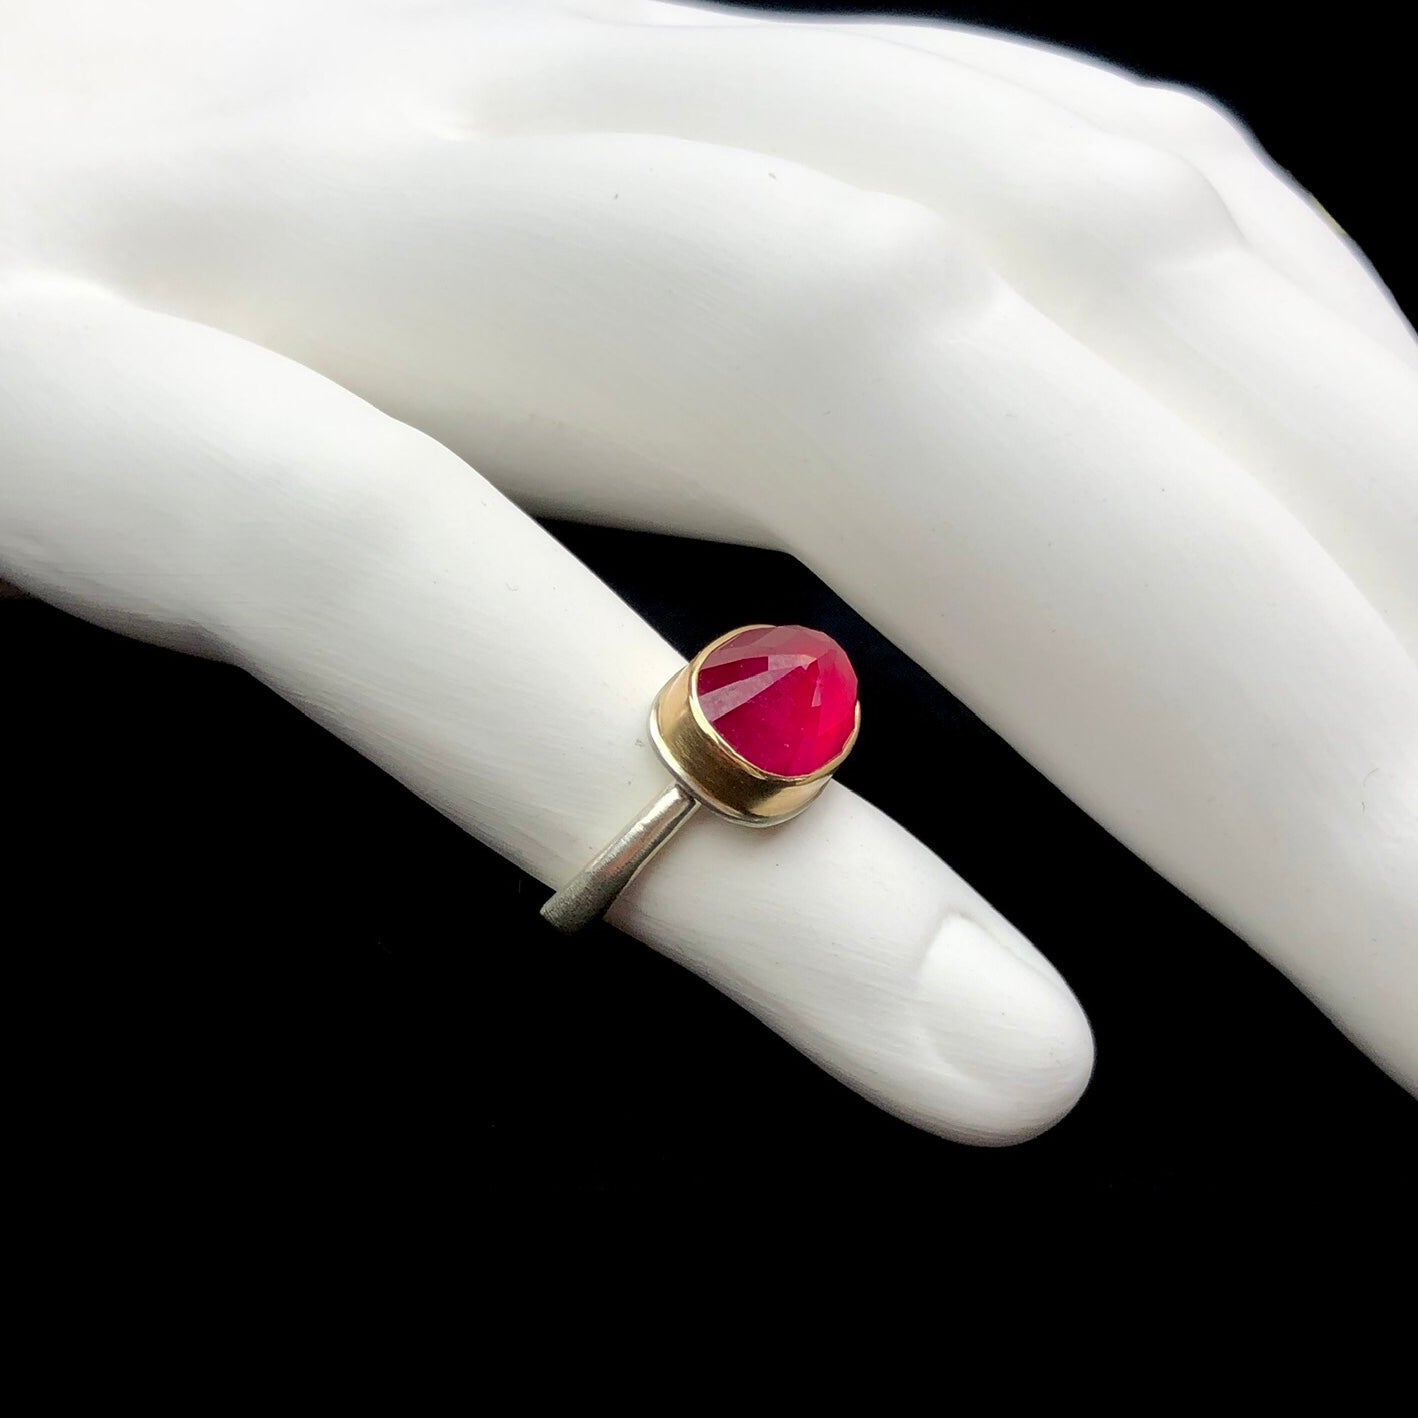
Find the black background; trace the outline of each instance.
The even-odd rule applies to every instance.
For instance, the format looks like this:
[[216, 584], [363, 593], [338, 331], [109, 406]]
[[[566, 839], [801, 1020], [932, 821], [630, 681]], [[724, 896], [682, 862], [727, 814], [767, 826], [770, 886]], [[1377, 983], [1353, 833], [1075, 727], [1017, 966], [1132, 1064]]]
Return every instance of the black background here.
[[[850, 1210], [869, 1196], [1052, 1209], [1092, 1201], [1136, 1205], [1161, 1224], [1199, 1200], [1331, 1207], [1341, 1195], [1383, 1208], [1410, 1189], [1416, 1107], [1271, 968], [1108, 837], [796, 563], [773, 554], [555, 523], [548, 528], [686, 652], [743, 620], [800, 621], [830, 629], [851, 651], [882, 735], [866, 736], [842, 777], [950, 861], [1054, 958], [1087, 1007], [1098, 1038], [1098, 1069], [1084, 1102], [1049, 1135], [1013, 1150], [974, 1151], [921, 1134], [860, 1101], [707, 986], [607, 927], [565, 944], [535, 914], [546, 893], [239, 672], [122, 640], [33, 602], [0, 603], [5, 665], [5, 896], [28, 1156], [59, 1196], [115, 1217], [354, 1219], [366, 1229], [454, 1215], [465, 1239], [495, 1225], [510, 1200], [591, 1193], [666, 1200], [694, 1215], [729, 1200]], [[1367, 250], [1411, 316], [1418, 305], [1406, 207], [1412, 129], [1403, 48], [1367, 5], [1309, 31], [1268, 6], [1106, 7], [1077, 4], [890, 8], [1010, 27], [1216, 93]], [[925, 742], [952, 768], [958, 813], [925, 814], [899, 785]]]

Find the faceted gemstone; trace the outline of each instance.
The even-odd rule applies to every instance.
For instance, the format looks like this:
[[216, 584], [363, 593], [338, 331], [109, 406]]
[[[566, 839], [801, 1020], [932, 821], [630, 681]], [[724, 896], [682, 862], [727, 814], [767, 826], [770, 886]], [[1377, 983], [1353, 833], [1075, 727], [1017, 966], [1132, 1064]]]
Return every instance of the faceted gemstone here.
[[840, 753], [854, 729], [858, 679], [843, 649], [827, 635], [795, 624], [746, 630], [717, 647], [700, 666], [696, 680], [697, 697], [704, 714], [722, 738], [744, 758], [763, 770], [781, 776], [802, 776], [816, 771]]

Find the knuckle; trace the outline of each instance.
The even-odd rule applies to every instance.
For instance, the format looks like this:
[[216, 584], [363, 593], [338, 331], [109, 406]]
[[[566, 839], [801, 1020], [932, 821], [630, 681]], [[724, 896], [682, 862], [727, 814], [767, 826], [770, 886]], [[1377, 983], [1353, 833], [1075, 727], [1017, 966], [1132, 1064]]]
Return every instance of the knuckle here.
[[996, 284], [986, 263], [971, 254], [949, 222], [934, 210], [915, 201], [879, 194], [860, 194], [840, 212], [828, 236], [835, 257], [822, 275], [831, 288], [828, 298], [860, 307], [864, 315], [884, 317], [894, 310], [906, 317], [927, 307], [937, 312], [943, 307], [960, 311], [975, 308], [991, 294]]
[[1176, 85], [1159, 84], [1143, 86], [1141, 93], [1149, 128], [1163, 140], [1170, 140], [1175, 147], [1185, 152], [1250, 153], [1253, 147], [1249, 134], [1239, 118], [1216, 99], [1197, 90]]
[[1086, 146], [1071, 219], [1079, 232], [1104, 243], [1121, 264], [1146, 263], [1182, 254], [1231, 238], [1236, 231], [1228, 211], [1215, 187], [1193, 162], [1148, 142], [1100, 133]]

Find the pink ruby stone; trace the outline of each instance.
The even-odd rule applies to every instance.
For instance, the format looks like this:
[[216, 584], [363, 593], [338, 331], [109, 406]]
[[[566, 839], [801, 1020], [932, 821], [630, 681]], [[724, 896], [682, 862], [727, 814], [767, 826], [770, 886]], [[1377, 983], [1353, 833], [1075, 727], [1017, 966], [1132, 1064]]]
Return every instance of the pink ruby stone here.
[[700, 707], [713, 728], [742, 757], [767, 772], [786, 777], [808, 775], [818, 770], [840, 754], [854, 730], [858, 681], [847, 655], [830, 636], [796, 624], [744, 630], [713, 650], [698, 669], [695, 686]]

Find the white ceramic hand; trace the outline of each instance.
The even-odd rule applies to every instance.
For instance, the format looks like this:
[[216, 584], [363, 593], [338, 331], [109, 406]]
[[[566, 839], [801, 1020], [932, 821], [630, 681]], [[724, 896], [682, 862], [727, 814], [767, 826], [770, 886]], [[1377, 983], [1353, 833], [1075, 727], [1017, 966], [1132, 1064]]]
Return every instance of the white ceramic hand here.
[[[663, 773], [642, 740], [646, 702], [676, 655], [455, 455], [529, 507], [792, 549], [1126, 841], [1279, 963], [1397, 1078], [1418, 1085], [1418, 722], [1414, 350], [1410, 334], [1345, 243], [1208, 107], [1059, 56], [943, 28], [792, 24], [673, 6], [488, 2], [476, 5], [149, 6], [131, 33], [107, 6], [19, 7], [3, 63], [10, 207], [0, 215], [0, 571], [88, 618], [241, 663], [545, 882], [560, 882], [652, 793]], [[809, 815], [767, 835], [697, 821], [620, 902], [612, 919], [710, 978], [834, 1072], [901, 1116], [961, 1139], [1010, 1142], [1049, 1125], [1081, 1091], [1092, 1057], [1086, 1023], [1054, 971], [946, 867], [846, 789], [833, 788]]]

